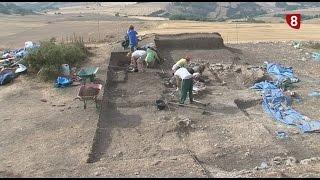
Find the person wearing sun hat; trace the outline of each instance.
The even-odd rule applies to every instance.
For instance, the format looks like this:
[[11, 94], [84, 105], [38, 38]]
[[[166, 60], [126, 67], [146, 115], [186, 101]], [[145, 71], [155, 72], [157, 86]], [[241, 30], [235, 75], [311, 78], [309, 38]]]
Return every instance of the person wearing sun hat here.
[[191, 60], [191, 58], [188, 54], [185, 58], [182, 58], [177, 62], [173, 65], [172, 69], [174, 72], [180, 68], [183, 67], [187, 68], [187, 67]]

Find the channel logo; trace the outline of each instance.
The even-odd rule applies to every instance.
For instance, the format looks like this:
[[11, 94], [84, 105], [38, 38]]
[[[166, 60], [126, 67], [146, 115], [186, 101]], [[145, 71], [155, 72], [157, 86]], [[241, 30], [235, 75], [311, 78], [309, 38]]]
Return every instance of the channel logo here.
[[296, 29], [300, 29], [301, 21], [301, 14], [287, 14], [286, 17], [286, 21], [288, 25], [292, 28]]

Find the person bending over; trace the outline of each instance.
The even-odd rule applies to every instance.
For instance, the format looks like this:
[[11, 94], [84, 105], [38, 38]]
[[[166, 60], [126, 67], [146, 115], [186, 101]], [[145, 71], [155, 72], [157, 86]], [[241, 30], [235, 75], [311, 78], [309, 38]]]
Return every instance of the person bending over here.
[[189, 95], [190, 103], [193, 103], [193, 91], [192, 93], [193, 87], [193, 76], [194, 70], [191, 68], [187, 68], [181, 67], [183, 68], [179, 68], [174, 74], [176, 76], [180, 78], [181, 80], [181, 86], [180, 99], [179, 103], [183, 105], [187, 97], [187, 95]]

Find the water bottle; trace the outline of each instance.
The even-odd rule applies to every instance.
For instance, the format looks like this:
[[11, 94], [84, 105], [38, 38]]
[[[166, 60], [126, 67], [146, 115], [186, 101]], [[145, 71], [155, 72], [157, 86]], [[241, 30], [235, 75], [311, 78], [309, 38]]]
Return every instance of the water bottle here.
[[70, 75], [70, 68], [68, 64], [62, 64], [62, 71], [63, 75], [68, 76]]

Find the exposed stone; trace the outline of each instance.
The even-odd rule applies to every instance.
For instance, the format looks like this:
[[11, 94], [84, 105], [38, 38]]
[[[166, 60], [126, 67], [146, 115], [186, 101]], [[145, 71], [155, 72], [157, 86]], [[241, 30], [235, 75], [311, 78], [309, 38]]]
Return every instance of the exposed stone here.
[[119, 158], [123, 157], [123, 152], [121, 151], [116, 154], [112, 156], [114, 157], [112, 158]]
[[169, 121], [171, 119], [167, 116], [161, 116], [157, 118], [159, 119], [157, 120], [162, 121]]
[[249, 151], [248, 153], [247, 151], [245, 154], [246, 157], [250, 155]]
[[311, 159], [303, 159], [305, 160], [301, 160], [300, 163], [300, 164], [305, 165], [310, 164], [311, 163]]
[[316, 162], [320, 160], [320, 158], [318, 157], [313, 157], [311, 158], [310, 159], [310, 160]]
[[194, 129], [196, 128], [195, 125], [196, 124], [191, 124], [190, 127]]
[[285, 165], [288, 166], [294, 166], [297, 162], [296, 158], [292, 157], [288, 157], [285, 162]]
[[268, 169], [269, 167], [267, 163], [266, 162], [262, 162], [260, 166], [257, 168], [261, 170], [264, 169]]
[[162, 161], [158, 161], [153, 164], [155, 166], [159, 165]]
[[274, 157], [272, 160], [272, 164], [275, 165], [280, 165], [282, 162], [282, 158], [278, 156]]

